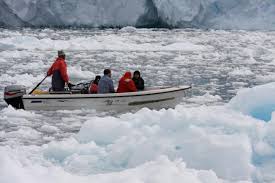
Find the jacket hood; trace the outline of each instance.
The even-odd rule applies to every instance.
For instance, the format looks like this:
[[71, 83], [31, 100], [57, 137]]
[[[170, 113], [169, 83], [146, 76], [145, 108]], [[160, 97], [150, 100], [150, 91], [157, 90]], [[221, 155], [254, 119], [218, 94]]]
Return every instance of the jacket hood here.
[[134, 74], [135, 76], [136, 74], [139, 75], [140, 78], [140, 74], [141, 75], [139, 71], [135, 71]]
[[131, 72], [126, 72], [123, 77], [123, 78], [127, 79], [131, 79]]
[[58, 57], [57, 56], [56, 61], [60, 61], [61, 60], [65, 61], [65, 59], [60, 57]]

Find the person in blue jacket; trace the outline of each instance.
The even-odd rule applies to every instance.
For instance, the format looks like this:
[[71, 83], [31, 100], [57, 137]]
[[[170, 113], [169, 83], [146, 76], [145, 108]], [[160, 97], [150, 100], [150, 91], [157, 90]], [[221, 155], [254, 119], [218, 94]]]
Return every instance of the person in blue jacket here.
[[105, 69], [104, 72], [104, 76], [99, 80], [98, 87], [98, 94], [111, 93], [115, 93], [115, 91], [112, 79], [111, 78], [111, 70], [109, 69]]

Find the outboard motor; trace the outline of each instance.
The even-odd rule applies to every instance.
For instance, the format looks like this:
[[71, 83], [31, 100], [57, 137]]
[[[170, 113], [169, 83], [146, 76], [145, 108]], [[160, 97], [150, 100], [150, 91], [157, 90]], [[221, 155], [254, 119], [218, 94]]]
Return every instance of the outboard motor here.
[[14, 108], [19, 109], [24, 109], [23, 100], [22, 102], [22, 97], [25, 93], [26, 95], [26, 88], [24, 86], [20, 85], [13, 85], [5, 87], [4, 92], [4, 100], [5, 100], [7, 104], [12, 105]]

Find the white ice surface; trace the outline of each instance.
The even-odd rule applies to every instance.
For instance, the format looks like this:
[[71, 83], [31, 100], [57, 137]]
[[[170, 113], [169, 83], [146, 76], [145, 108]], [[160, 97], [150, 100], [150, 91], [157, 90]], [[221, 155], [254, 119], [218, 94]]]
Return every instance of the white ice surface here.
[[[32, 152], [33, 147], [22, 148], [26, 151], [19, 155], [16, 151], [4, 147], [0, 148], [2, 152], [1, 176], [2, 180], [17, 182], [34, 182], [40, 179], [46, 182], [53, 181], [65, 181], [69, 182], [78, 181], [92, 181], [96, 178], [101, 177], [108, 180], [97, 179], [98, 182], [118, 182], [117, 176], [132, 182], [140, 179], [146, 182], [168, 182], [172, 180], [184, 182], [192, 181], [196, 182], [222, 182], [226, 180], [233, 182], [245, 181], [251, 182], [257, 169], [252, 163], [253, 145], [257, 143], [264, 126], [258, 121], [222, 107], [205, 107], [185, 108], [179, 105], [176, 110], [151, 111], [144, 109], [134, 114], [126, 114], [119, 117], [94, 117], [87, 121], [76, 136], [60, 142], [54, 141], [40, 148], [39, 152]], [[257, 144], [257, 151], [264, 155], [272, 153], [270, 150]], [[17, 177], [11, 176], [8, 169], [18, 172]], [[180, 170], [174, 169], [180, 165]], [[48, 130], [48, 127], [41, 127]], [[20, 150], [22, 147], [17, 146]]]
[[[274, 57], [274, 32], [252, 32], [240, 31], [236, 32], [218, 31], [201, 32], [180, 30], [174, 31], [160, 31], [144, 30], [113, 32], [109, 30], [78, 36], [79, 32], [44, 30], [38, 33], [42, 38], [31, 32], [0, 32], [3, 37], [0, 42], [11, 46], [0, 52], [1, 58], [1, 92], [6, 85], [23, 83], [31, 88], [39, 82], [56, 55], [56, 49], [64, 47], [66, 52], [70, 76], [79, 80], [93, 78], [95, 74], [101, 73], [103, 68], [111, 65], [115, 79], [120, 77], [124, 70], [142, 69], [148, 85], [163, 84], [168, 80], [175, 85], [191, 81], [197, 82], [193, 85], [193, 97], [186, 99], [188, 103], [194, 103], [196, 107], [189, 107], [183, 103], [175, 109], [156, 111], [143, 109], [138, 112], [112, 116], [107, 113], [99, 114], [92, 110], [37, 112], [18, 110], [3, 105], [0, 111], [0, 155], [0, 182], [129, 182], [215, 182], [274, 182], [275, 130], [273, 110], [274, 102], [274, 82], [241, 91], [227, 105], [224, 97], [230, 94], [234, 95], [239, 88], [248, 87], [266, 82], [257, 78], [273, 78]], [[83, 41], [90, 36], [91, 43]], [[25, 37], [22, 42], [18, 41], [20, 36]], [[51, 82], [48, 78], [44, 87]], [[83, 40], [80, 45], [77, 40]]]
[[244, 76], [249, 76], [254, 74], [250, 69], [246, 68], [237, 68], [235, 69], [231, 72], [228, 74], [231, 76], [241, 76], [239, 75]]
[[[97, 117], [87, 120], [75, 137], [62, 142], [52, 142], [44, 146], [44, 157], [54, 162], [59, 162], [67, 171], [76, 173], [85, 174], [115, 171], [119, 171], [140, 166], [160, 156], [165, 155], [170, 159], [175, 160], [179, 158], [186, 162], [187, 167], [198, 169], [213, 170], [219, 178], [232, 181], [248, 181], [261, 179], [261, 175], [269, 172], [261, 172], [261, 167], [253, 163], [275, 155], [274, 117], [269, 124], [241, 113], [247, 110], [244, 100], [248, 97], [252, 97], [258, 102], [250, 105], [251, 110], [266, 104], [275, 103], [275, 101], [268, 101], [261, 97], [263, 92], [266, 96], [273, 96], [271, 90], [275, 85], [272, 83], [246, 90], [245, 96], [242, 90], [236, 97], [232, 99], [228, 105], [217, 107], [208, 107], [204, 106], [191, 108], [186, 108], [182, 106], [178, 106], [175, 110], [169, 110], [153, 111], [144, 109], [134, 114], [125, 114], [118, 117], [107, 117], [101, 118]], [[268, 114], [262, 112], [262, 115], [269, 115], [273, 111], [272, 107]], [[237, 111], [231, 110], [232, 106], [238, 106]]]
[[[71, 174], [65, 171], [60, 167], [56, 167], [51, 165], [43, 166], [39, 164], [33, 164], [23, 156], [18, 160], [11, 149], [0, 147], [0, 158], [1, 162], [0, 167], [0, 182], [29, 183], [39, 182], [44, 183], [52, 182], [53, 183], [70, 183], [79, 182], [86, 183], [91, 182], [114, 183], [130, 183], [128, 182], [136, 183], [140, 182], [149, 183], [167, 183], [172, 181], [175, 182], [179, 181], [185, 183], [191, 182], [198, 183], [215, 183], [224, 182], [220, 179], [218, 179], [214, 172], [210, 170], [207, 171], [190, 169], [186, 168], [185, 163], [180, 160], [175, 161], [171, 161], [165, 156], [161, 156], [154, 161], [150, 161], [138, 167], [118, 172], [84, 176]], [[5, 153], [9, 150], [9, 154]]]
[[17, 36], [1, 39], [0, 43], [5, 50], [9, 50], [10, 48], [23, 49], [23, 50], [27, 49], [31, 50], [35, 49], [40, 50], [50, 50], [54, 49], [59, 50], [63, 49], [64, 50], [109, 50], [118, 51], [122, 50], [135, 51], [145, 50], [150, 51], [188, 51], [203, 50], [204, 46], [195, 45], [187, 41], [176, 42], [166, 45], [161, 45], [160, 43], [156, 42], [152, 44], [144, 43], [140, 44], [140, 40], [135, 37], [131, 38], [130, 43], [126, 33], [122, 33], [122, 35], [115, 35], [95, 37], [91, 36], [85, 37], [74, 37], [67, 40], [55, 40], [48, 38], [44, 38], [40, 39], [35, 37], [25, 36]]

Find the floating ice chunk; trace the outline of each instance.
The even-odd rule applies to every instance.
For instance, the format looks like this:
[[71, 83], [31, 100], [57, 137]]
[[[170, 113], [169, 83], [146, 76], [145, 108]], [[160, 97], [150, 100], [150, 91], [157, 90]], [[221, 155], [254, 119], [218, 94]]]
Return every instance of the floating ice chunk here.
[[[67, 51], [66, 53], [70, 54], [70, 50], [108, 50], [119, 51], [123, 50], [136, 51], [144, 50], [149, 51], [202, 51], [212, 47], [204, 45], [201, 45], [186, 41], [184, 42], [180, 42], [176, 40], [170, 44], [166, 45], [162, 45], [159, 41], [152, 43], [150, 43], [138, 40], [136, 37], [126, 37], [119, 35], [110, 35], [87, 37], [71, 37], [65, 40], [56, 40], [48, 38], [44, 38], [40, 39], [35, 36], [15, 35], [17, 36], [0, 39], [0, 44], [10, 45], [16, 49], [23, 50], [23, 53], [22, 51], [13, 52], [14, 55], [16, 53], [15, 57], [18, 58], [28, 55], [24, 51], [29, 50], [47, 50], [45, 51], [53, 50], [57, 50], [61, 49]], [[10, 53], [8, 52], [6, 57], [10, 57]]]
[[44, 152], [45, 158], [52, 159], [63, 164], [64, 168], [73, 172], [77, 171], [75, 167], [79, 168], [83, 166], [84, 170], [79, 172], [87, 174], [99, 172], [119, 171], [139, 166], [162, 155], [166, 155], [172, 159], [180, 158], [187, 163], [188, 167], [207, 170], [212, 169], [219, 177], [233, 181], [242, 180], [250, 180], [254, 168], [251, 162], [252, 153], [251, 142], [246, 134], [254, 133], [258, 128], [256, 119], [253, 124], [253, 118], [247, 117], [235, 112], [221, 107], [217, 108], [211, 108], [210, 107], [190, 108], [179, 107], [175, 110], [171, 110], [152, 111], [148, 109], [143, 109], [135, 114], [127, 113], [118, 118], [110, 117], [95, 117], [87, 121], [80, 130], [75, 139], [62, 142], [50, 143]]
[[273, 155], [275, 154], [275, 150], [272, 146], [265, 142], [261, 141], [259, 142], [255, 145], [255, 151], [258, 155], [263, 156], [268, 156]]
[[8, 44], [0, 43], [0, 51], [3, 50], [13, 50], [16, 48], [12, 45]]
[[257, 75], [256, 77], [256, 81], [263, 83], [274, 82], [275, 80], [275, 74], [272, 74], [268, 75]]
[[40, 129], [40, 131], [48, 133], [56, 133], [59, 129], [57, 127], [48, 125], [43, 125]]
[[[272, 115], [270, 122], [267, 125], [266, 123], [265, 130], [264, 136], [265, 135], [262, 140], [268, 144], [260, 144], [260, 149], [262, 149], [265, 151], [263, 152], [268, 152], [270, 153], [275, 151], [275, 132], [274, 134], [275, 128], [275, 112], [273, 112]], [[268, 146], [270, 145], [273, 149], [273, 150]], [[275, 154], [274, 152], [273, 156]]]
[[[21, 70], [32, 71], [33, 68], [45, 68], [45, 70], [48, 69], [49, 66], [45, 64], [42, 60], [37, 60], [39, 61], [35, 61], [27, 63], [19, 63], [15, 65], [12, 66], [12, 69]], [[22, 57], [24, 57], [23, 55]]]
[[[82, 161], [83, 157], [85, 157], [87, 161], [89, 160], [93, 161], [89, 163], [90, 167], [90, 171], [89, 173], [97, 171], [98, 170], [94, 167], [97, 167], [101, 165], [96, 165], [96, 163], [100, 164], [100, 159], [104, 158], [106, 155], [105, 149], [96, 145], [93, 141], [83, 144], [79, 143], [76, 139], [72, 138], [67, 139], [61, 142], [52, 142], [47, 145], [44, 145], [44, 150], [43, 154], [45, 158], [50, 160], [54, 162], [58, 162], [63, 164], [66, 169], [72, 169], [73, 165], [76, 164], [82, 164], [77, 160]], [[77, 172], [81, 172], [81, 169], [80, 171]]]
[[77, 135], [77, 139], [82, 142], [86, 142], [93, 141], [100, 144], [108, 144], [113, 142], [122, 136], [128, 135], [131, 131], [131, 127], [129, 123], [121, 121], [115, 118], [111, 117], [107, 117], [105, 118], [94, 118], [88, 121], [82, 126], [80, 131]]
[[196, 51], [200, 50], [201, 51], [206, 49], [206, 47], [201, 45], [196, 45], [191, 43], [185, 42], [175, 42], [177, 43], [173, 43], [163, 47], [162, 50], [172, 51], [175, 50], [192, 51]]
[[275, 112], [275, 83], [271, 83], [263, 85], [262, 85], [251, 88], [241, 89], [234, 98], [233, 97], [227, 106], [231, 108], [252, 116], [256, 118], [268, 121], [271, 119], [271, 115], [274, 110]]
[[32, 54], [27, 50], [24, 50], [19, 48], [18, 50], [8, 50], [0, 52], [1, 56], [2, 57], [6, 59], [12, 59], [10, 58], [15, 59], [13, 58], [17, 59], [21, 59], [29, 56]]
[[93, 72], [89, 71], [83, 71], [81, 66], [72, 66], [68, 67], [68, 76], [69, 74], [70, 78], [75, 79], [80, 79], [93, 80], [95, 78], [95, 74]]
[[29, 140], [34, 140], [40, 137], [41, 135], [41, 133], [37, 131], [30, 127], [19, 127], [21, 128], [16, 131], [9, 132], [5, 133], [5, 137], [8, 138], [19, 138]]
[[43, 136], [43, 140], [47, 141], [47, 142], [55, 140], [55, 137], [49, 136]]
[[25, 49], [37, 47], [38, 43], [39, 45], [39, 40], [37, 38], [30, 36], [14, 36], [12, 37], [1, 39], [2, 44], [4, 43], [12, 45], [15, 45], [16, 48], [19, 49], [17, 48]]
[[127, 27], [124, 27], [118, 31], [122, 32], [126, 32], [131, 33], [136, 32], [137, 29], [135, 27], [129, 26], [125, 26]]
[[197, 104], [205, 104], [217, 102], [222, 101], [222, 98], [218, 95], [211, 95], [211, 94], [207, 92], [207, 93], [202, 96], [197, 96], [190, 98], [185, 101], [190, 102], [195, 102]]
[[16, 74], [13, 76], [6, 74], [2, 74], [0, 77], [0, 82], [4, 82], [3, 83], [8, 81], [9, 82], [5, 84], [8, 85], [22, 85], [28, 87], [33, 87], [45, 77], [46, 76], [41, 75], [37, 76], [36, 77], [31, 74]]
[[[33, 161], [25, 157], [25, 153], [21, 155], [10, 148], [0, 147], [0, 182], [27, 183], [35, 183], [37, 182], [46, 183], [50, 182], [55, 183], [73, 183], [77, 182], [86, 183], [94, 182], [103, 183], [112, 183], [116, 182], [125, 183], [133, 182], [154, 183], [182, 182], [185, 183], [224, 183], [226, 180], [219, 179], [215, 173], [211, 170], [198, 170], [187, 168], [184, 162], [180, 160], [171, 161], [165, 156], [158, 156], [155, 160], [147, 162], [140, 166], [122, 171], [102, 174], [96, 174], [84, 176], [77, 175], [77, 174], [68, 172], [58, 166], [54, 166], [50, 164], [43, 165], [39, 164], [39, 159]], [[83, 170], [82, 164], [79, 168]], [[16, 172], [16, 176], [14, 176], [14, 172]]]
[[243, 87], [248, 84], [244, 82], [232, 82], [232, 86], [234, 86], [234, 88], [238, 88]]
[[238, 75], [243, 76], [247, 76], [254, 75], [254, 73], [248, 68], [239, 68], [235, 69], [231, 72], [227, 73], [231, 76], [240, 76]]
[[2, 58], [0, 58], [0, 63], [3, 64], [7, 62], [8, 61]]
[[3, 139], [5, 135], [5, 131], [0, 131], [0, 140], [2, 137]]
[[31, 118], [39, 116], [39, 115], [35, 113], [30, 111], [26, 111], [21, 109], [17, 110], [12, 107], [13, 106], [9, 106], [5, 108], [0, 111], [1, 115], [3, 116], [12, 117], [10, 118], [21, 117], [19, 118], [29, 117]]

